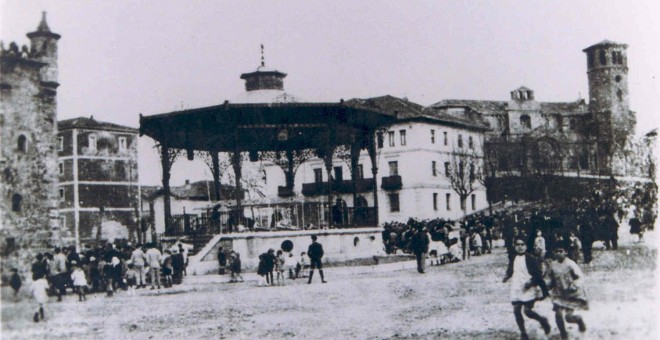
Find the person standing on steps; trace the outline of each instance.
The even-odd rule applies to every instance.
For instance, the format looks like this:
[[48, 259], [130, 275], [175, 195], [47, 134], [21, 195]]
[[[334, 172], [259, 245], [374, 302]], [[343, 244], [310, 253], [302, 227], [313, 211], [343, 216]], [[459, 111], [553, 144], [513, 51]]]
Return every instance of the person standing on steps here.
[[319, 273], [321, 277], [322, 283], [327, 283], [324, 278], [324, 274], [322, 268], [322, 258], [324, 254], [323, 248], [321, 244], [317, 242], [317, 235], [311, 235], [312, 242], [308, 248], [307, 254], [310, 259], [310, 273], [309, 277], [308, 284], [311, 284], [313, 276], [314, 270], [316, 268], [318, 268]]

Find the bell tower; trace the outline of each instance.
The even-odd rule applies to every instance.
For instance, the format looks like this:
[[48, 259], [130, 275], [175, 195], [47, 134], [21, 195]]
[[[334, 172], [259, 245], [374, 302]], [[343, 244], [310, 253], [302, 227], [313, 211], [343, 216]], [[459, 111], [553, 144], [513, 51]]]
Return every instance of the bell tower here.
[[614, 133], [618, 142], [625, 142], [626, 137], [634, 133], [635, 123], [634, 113], [630, 111], [629, 104], [628, 69], [626, 52], [628, 45], [605, 40], [583, 50], [587, 55], [587, 70], [589, 89], [589, 110], [599, 122], [604, 123], [609, 126], [600, 126], [606, 130], [600, 133]]
[[589, 90], [589, 111], [591, 115], [590, 136], [595, 139], [597, 150], [597, 158], [596, 165], [600, 173], [611, 173], [613, 169], [612, 161], [617, 153], [624, 148], [628, 140], [634, 133], [636, 121], [634, 112], [629, 109], [629, 98], [627, 52], [627, 45], [620, 43], [605, 40], [583, 50], [587, 56], [587, 70]]

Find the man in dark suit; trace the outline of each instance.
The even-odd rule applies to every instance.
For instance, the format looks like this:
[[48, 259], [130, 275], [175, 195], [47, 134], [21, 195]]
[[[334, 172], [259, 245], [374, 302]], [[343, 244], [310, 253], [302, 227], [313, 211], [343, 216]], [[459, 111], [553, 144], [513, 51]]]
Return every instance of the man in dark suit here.
[[317, 236], [312, 234], [312, 242], [308, 248], [307, 254], [310, 259], [310, 273], [309, 277], [308, 284], [311, 284], [314, 271], [317, 267], [323, 283], [327, 283], [324, 278], [324, 274], [322, 268], [322, 262], [321, 260], [324, 254], [323, 248], [321, 244], [317, 242]]
[[425, 273], [425, 264], [426, 254], [428, 251], [430, 242], [428, 234], [426, 228], [422, 226], [419, 226], [415, 234], [411, 237], [410, 244], [410, 249], [415, 255], [417, 263], [417, 269], [419, 273]]

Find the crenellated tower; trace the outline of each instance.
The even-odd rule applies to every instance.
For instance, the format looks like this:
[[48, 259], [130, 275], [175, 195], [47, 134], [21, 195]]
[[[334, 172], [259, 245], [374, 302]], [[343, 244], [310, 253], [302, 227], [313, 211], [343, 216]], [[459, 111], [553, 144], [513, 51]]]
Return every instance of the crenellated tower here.
[[33, 59], [42, 62], [47, 65], [41, 68], [41, 81], [58, 84], [58, 65], [57, 61], [58, 57], [58, 40], [62, 37], [58, 34], [51, 32], [46, 20], [46, 12], [43, 12], [41, 22], [40, 22], [36, 31], [27, 34], [27, 36], [31, 42], [30, 53]]
[[50, 31], [44, 13], [36, 31], [26, 34], [32, 43], [30, 47], [12, 42], [7, 49], [0, 43], [0, 169], [3, 173], [0, 177], [0, 256], [4, 261], [9, 261], [16, 265], [27, 259], [30, 252], [41, 250], [48, 245], [61, 244], [60, 221], [58, 215], [59, 194], [57, 186], [58, 176], [57, 101], [58, 74], [57, 57], [57, 46], [60, 35]]

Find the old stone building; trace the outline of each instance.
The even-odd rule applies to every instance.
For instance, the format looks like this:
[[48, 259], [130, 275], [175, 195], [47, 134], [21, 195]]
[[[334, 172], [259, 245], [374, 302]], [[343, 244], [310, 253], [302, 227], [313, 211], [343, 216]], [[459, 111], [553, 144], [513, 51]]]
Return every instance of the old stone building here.
[[627, 45], [606, 40], [584, 49], [587, 57], [587, 72], [589, 88], [589, 103], [580, 98], [571, 102], [540, 102], [533, 90], [523, 86], [510, 92], [510, 99], [506, 101], [464, 100], [443, 100], [430, 106], [430, 110], [458, 116], [478, 116], [490, 124], [487, 143], [494, 154], [492, 163], [500, 171], [534, 172], [540, 174], [550, 174], [572, 172], [583, 173], [625, 175], [625, 171], [615, 160], [619, 151], [627, 147], [634, 132], [636, 115], [629, 108]]
[[36, 31], [27, 34], [31, 45], [19, 47], [14, 41], [7, 47], [0, 45], [0, 163], [3, 171], [0, 181], [0, 242], [3, 257], [18, 257], [27, 252], [15, 252], [19, 249], [42, 249], [54, 241], [59, 243], [61, 237], [67, 237], [59, 232], [57, 213], [58, 204], [57, 187], [57, 161], [56, 140], [57, 128], [58, 48], [59, 35], [50, 31], [45, 13]]
[[139, 216], [140, 186], [138, 181], [137, 138], [137, 129], [110, 123], [98, 121], [93, 118], [79, 117], [58, 122], [57, 148], [59, 157], [57, 165], [59, 180], [58, 184], [60, 215], [63, 224], [74, 236], [76, 245], [97, 240], [136, 239]]

